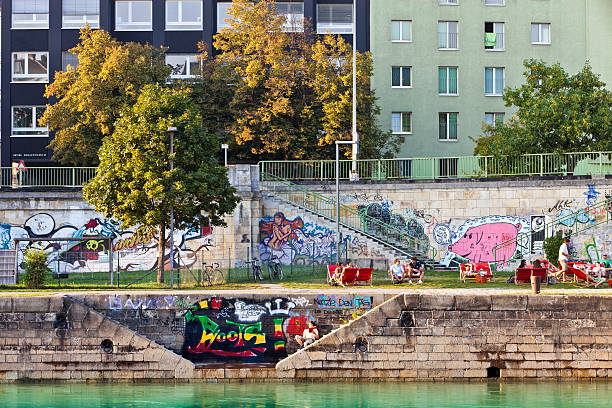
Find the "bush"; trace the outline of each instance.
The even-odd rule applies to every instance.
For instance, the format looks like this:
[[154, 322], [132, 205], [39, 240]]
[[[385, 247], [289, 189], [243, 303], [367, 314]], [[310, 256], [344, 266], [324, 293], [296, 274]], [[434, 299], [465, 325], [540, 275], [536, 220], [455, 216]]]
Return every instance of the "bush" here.
[[47, 255], [42, 250], [31, 248], [27, 250], [24, 260], [24, 265], [25, 273], [22, 280], [27, 288], [37, 289], [43, 285], [45, 280], [45, 274], [51, 272], [50, 268], [47, 265]]
[[555, 266], [558, 258], [559, 249], [563, 242], [564, 237], [561, 232], [558, 232], [553, 236], [545, 239], [543, 243], [543, 249], [547, 259]]

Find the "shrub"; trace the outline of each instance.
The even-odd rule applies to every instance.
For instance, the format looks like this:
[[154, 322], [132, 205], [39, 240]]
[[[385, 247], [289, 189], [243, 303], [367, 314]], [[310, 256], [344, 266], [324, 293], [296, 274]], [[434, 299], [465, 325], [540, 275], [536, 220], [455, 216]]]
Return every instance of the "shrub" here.
[[27, 250], [24, 260], [24, 265], [25, 273], [22, 280], [27, 288], [37, 289], [43, 285], [45, 280], [45, 274], [51, 272], [50, 268], [47, 265], [47, 255], [42, 250], [31, 248]]
[[543, 249], [545, 254], [548, 261], [555, 265], [558, 258], [559, 249], [563, 242], [564, 236], [560, 231], [554, 235], [550, 237], [545, 239], [543, 243]]

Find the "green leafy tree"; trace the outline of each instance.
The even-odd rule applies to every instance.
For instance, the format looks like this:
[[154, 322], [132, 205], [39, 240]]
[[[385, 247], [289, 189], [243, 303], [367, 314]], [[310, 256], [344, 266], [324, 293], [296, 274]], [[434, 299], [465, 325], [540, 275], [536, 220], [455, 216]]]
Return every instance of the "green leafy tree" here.
[[[351, 134], [352, 86], [352, 48], [339, 36], [316, 36], [308, 22], [301, 22], [290, 30], [284, 16], [275, 13], [275, 1], [264, 0], [256, 2], [236, 0], [229, 12], [228, 27], [215, 36], [214, 46], [221, 52], [217, 55], [214, 68], [209, 75], [203, 75], [201, 86], [194, 91], [204, 100], [211, 100], [217, 107], [222, 100], [230, 114], [224, 125], [234, 156], [242, 160], [252, 160], [254, 154], [260, 159], [330, 158], [333, 154], [335, 140], [349, 138]], [[358, 130], [361, 142], [360, 150], [363, 157], [377, 157], [397, 149], [397, 138], [376, 128], [376, 119], [379, 112], [374, 93], [370, 88], [372, 69], [371, 55], [367, 53], [358, 56]], [[219, 83], [227, 91], [211, 95], [219, 89]], [[210, 106], [204, 104], [203, 110]]]
[[47, 265], [47, 256], [42, 250], [34, 248], [29, 248], [26, 252], [23, 264], [25, 272], [22, 279], [23, 282], [27, 288], [37, 289], [43, 286], [45, 282], [46, 274], [51, 273], [51, 269]]
[[87, 27], [81, 30], [79, 44], [69, 51], [78, 56], [79, 63], [76, 68], [70, 67], [66, 72], [56, 72], [54, 81], [46, 87], [45, 97], [58, 99], [55, 103], [50, 104], [41, 120], [56, 134], [50, 146], [53, 150], [53, 159], [61, 163], [76, 165], [96, 165], [98, 161], [98, 150], [102, 144], [102, 140], [113, 133], [115, 123], [124, 107], [133, 105], [144, 86], [153, 83], [163, 83], [170, 73], [170, 68], [166, 66], [164, 59], [164, 49], [136, 43], [122, 43], [112, 38], [109, 33], [102, 30], [92, 30]]
[[561, 232], [557, 232], [556, 234], [552, 236], [545, 239], [543, 243], [543, 249], [546, 256], [546, 259], [554, 265], [556, 265], [558, 257], [559, 249], [563, 242], [564, 238], [565, 238]]
[[557, 153], [577, 151], [591, 151], [612, 150], [612, 94], [587, 63], [579, 73], [570, 76], [559, 64], [549, 65], [539, 60], [529, 60], [524, 63], [525, 84], [515, 89], [505, 89], [504, 96], [505, 106], [518, 108], [516, 114], [503, 124], [495, 127], [486, 126], [482, 129], [485, 136], [476, 140], [475, 155], [513, 156], [529, 153]]
[[[159, 229], [158, 282], [163, 282], [164, 255], [166, 246], [166, 229], [170, 223], [170, 211], [173, 206], [176, 227], [181, 229], [199, 227], [204, 219], [208, 219], [212, 225], [225, 225], [223, 216], [233, 211], [239, 199], [234, 195], [235, 189], [229, 184], [226, 168], [219, 165], [216, 158], [220, 145], [218, 139], [202, 128], [202, 121], [197, 107], [186, 90], [172, 90], [156, 85], [146, 85], [133, 106], [124, 109], [114, 128], [114, 133], [105, 139], [99, 152], [100, 162], [96, 176], [83, 188], [84, 198], [100, 212], [121, 222], [126, 227], [137, 225]], [[170, 137], [166, 129], [173, 126], [177, 128], [174, 139], [174, 156], [170, 156]], [[174, 170], [170, 170], [171, 157], [174, 161]]]

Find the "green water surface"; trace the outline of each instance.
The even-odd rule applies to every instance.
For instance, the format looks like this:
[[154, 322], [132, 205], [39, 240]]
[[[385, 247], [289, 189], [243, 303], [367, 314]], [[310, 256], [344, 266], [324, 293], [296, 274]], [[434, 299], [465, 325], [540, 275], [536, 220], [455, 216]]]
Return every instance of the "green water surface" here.
[[113, 384], [96, 385], [82, 384], [34, 384], [0, 385], [0, 407], [6, 407], [165, 407], [181, 408], [192, 407], [302, 407], [323, 408], [356, 407], [532, 407], [540, 408], [561, 407], [612, 407], [612, 383], [601, 382], [591, 383], [549, 383], [381, 383], [349, 384], [343, 383], [309, 384], [276, 383], [272, 384], [157, 384], [135, 385]]

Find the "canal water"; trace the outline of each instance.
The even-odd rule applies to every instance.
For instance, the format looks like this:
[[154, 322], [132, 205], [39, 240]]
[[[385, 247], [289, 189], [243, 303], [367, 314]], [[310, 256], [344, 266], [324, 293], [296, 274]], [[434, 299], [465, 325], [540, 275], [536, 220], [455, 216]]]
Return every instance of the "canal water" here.
[[174, 408], [209, 407], [297, 407], [328, 408], [351, 407], [508, 407], [530, 407], [541, 408], [564, 407], [612, 407], [612, 383], [601, 382], [587, 383], [563, 382], [541, 383], [371, 383], [357, 384], [335, 383], [309, 384], [278, 383], [270, 384], [259, 383], [251, 384], [151, 384], [141, 385], [109, 384], [100, 385], [78, 384], [0, 384], [0, 407], [82, 407], [86, 408], [109, 407], [117, 408], [130, 407], [170, 407]]

